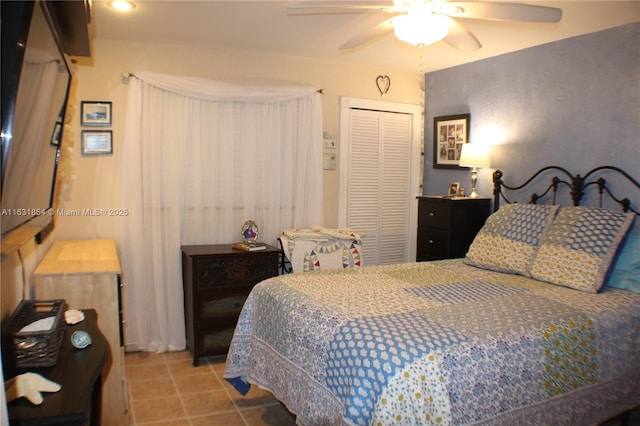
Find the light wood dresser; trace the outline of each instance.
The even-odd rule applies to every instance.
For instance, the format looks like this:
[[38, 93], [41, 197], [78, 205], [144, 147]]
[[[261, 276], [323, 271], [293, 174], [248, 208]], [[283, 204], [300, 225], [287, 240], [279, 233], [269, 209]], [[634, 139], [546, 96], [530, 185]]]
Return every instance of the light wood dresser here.
[[92, 308], [96, 310], [98, 318], [98, 326], [107, 339], [110, 349], [110, 357], [103, 372], [102, 406], [101, 425], [106, 426], [120, 426], [126, 424], [127, 398], [124, 358], [123, 314], [122, 299], [121, 267], [114, 240], [62, 240], [55, 242], [34, 272], [35, 298], [39, 300], [64, 299], [70, 309]]

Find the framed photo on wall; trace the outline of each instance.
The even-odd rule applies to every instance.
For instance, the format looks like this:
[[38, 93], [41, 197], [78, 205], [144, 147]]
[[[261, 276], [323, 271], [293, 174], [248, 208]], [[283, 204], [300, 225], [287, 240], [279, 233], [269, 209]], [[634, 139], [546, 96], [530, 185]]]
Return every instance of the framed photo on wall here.
[[112, 121], [111, 107], [113, 103], [106, 101], [81, 101], [81, 125], [86, 126], [107, 126], [111, 125]]
[[113, 153], [112, 144], [112, 130], [106, 130], [102, 131], [94, 130], [82, 130], [82, 136], [81, 153], [84, 155], [109, 155]]
[[433, 142], [434, 155], [433, 168], [454, 169], [460, 168], [459, 162], [462, 145], [469, 142], [470, 114], [461, 114], [448, 116], [434, 117]]
[[323, 153], [323, 169], [326, 170], [336, 170], [337, 166], [337, 154], [335, 153]]

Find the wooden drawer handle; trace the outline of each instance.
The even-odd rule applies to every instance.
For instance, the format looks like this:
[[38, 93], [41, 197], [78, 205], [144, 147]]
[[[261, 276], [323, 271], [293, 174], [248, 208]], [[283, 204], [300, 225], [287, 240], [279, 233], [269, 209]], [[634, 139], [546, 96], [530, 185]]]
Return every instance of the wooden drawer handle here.
[[436, 216], [435, 215], [435, 213], [433, 212], [429, 212], [429, 216], [432, 217]]
[[430, 239], [429, 241], [428, 239], [428, 243], [430, 244], [433, 244], [434, 242], [434, 241]]

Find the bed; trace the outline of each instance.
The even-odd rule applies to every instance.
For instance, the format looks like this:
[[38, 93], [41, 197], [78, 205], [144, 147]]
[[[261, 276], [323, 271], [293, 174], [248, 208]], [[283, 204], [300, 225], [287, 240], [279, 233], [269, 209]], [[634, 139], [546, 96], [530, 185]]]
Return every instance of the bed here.
[[[500, 171], [494, 172], [494, 212], [475, 238], [465, 258], [448, 260], [297, 273], [272, 278], [256, 285], [243, 307], [227, 357], [224, 376], [243, 395], [254, 384], [273, 393], [295, 416], [299, 425], [554, 424], [597, 424], [640, 405], [640, 284], [638, 280], [640, 233], [633, 223], [639, 214], [628, 198], [617, 198], [608, 182], [620, 180], [633, 191], [640, 189], [638, 181], [619, 168], [603, 166], [577, 176], [558, 166], [541, 169], [522, 185], [507, 186]], [[520, 192], [552, 173], [551, 184], [531, 197], [531, 203], [512, 203], [507, 192]], [[557, 202], [566, 188], [571, 205], [560, 208]], [[605, 209], [605, 197], [622, 208]], [[596, 207], [580, 206], [582, 201], [596, 199]]]

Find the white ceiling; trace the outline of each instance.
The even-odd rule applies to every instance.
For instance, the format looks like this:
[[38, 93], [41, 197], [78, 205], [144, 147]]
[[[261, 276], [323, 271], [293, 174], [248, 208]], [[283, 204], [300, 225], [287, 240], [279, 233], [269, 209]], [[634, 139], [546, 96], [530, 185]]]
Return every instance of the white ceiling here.
[[511, 0], [525, 3], [557, 7], [563, 9], [563, 18], [559, 24], [542, 24], [465, 20], [464, 24], [483, 43], [483, 48], [473, 53], [461, 53], [442, 41], [423, 48], [423, 61], [420, 67], [420, 49], [397, 40], [391, 33], [351, 51], [339, 51], [339, 46], [379, 21], [380, 14], [362, 14], [289, 16], [287, 6], [305, 1], [246, 1], [242, 0], [228, 1], [211, 0], [205, 1], [138, 0], [136, 8], [127, 15], [110, 9], [104, 0], [93, 0], [93, 32], [96, 39], [124, 40], [168, 44], [188, 45], [213, 49], [231, 49], [371, 65], [376, 67], [412, 71], [419, 69], [428, 72], [566, 38], [640, 21], [640, 1], [531, 1]]

